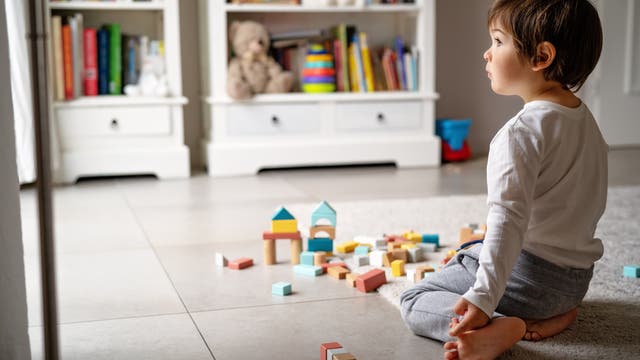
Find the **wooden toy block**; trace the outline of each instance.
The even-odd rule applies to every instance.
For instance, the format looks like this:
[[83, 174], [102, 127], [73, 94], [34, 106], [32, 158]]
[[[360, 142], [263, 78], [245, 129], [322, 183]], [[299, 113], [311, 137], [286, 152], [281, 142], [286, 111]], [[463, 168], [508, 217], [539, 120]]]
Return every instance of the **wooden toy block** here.
[[391, 266], [391, 262], [394, 260], [392, 252], [386, 252], [382, 255], [383, 265], [385, 267], [389, 267]]
[[416, 269], [405, 269], [406, 275], [407, 280], [412, 283], [416, 283]]
[[354, 273], [350, 272], [345, 275], [345, 279], [348, 287], [355, 287], [355, 282], [359, 275], [359, 274]]
[[305, 251], [300, 253], [300, 264], [307, 265], [314, 265], [314, 253], [312, 252]]
[[400, 249], [403, 243], [401, 242], [391, 242], [387, 243], [387, 251], [392, 252], [397, 249]]
[[272, 294], [282, 296], [286, 296], [291, 294], [292, 292], [292, 288], [290, 283], [286, 282], [279, 282], [272, 284]]
[[313, 252], [314, 265], [319, 266], [324, 263], [326, 263], [326, 253], [323, 251]]
[[437, 234], [423, 234], [422, 237], [422, 243], [428, 243], [435, 244], [436, 248], [440, 247], [439, 239], [439, 235]]
[[414, 247], [409, 249], [408, 250], [408, 261], [409, 263], [413, 263], [422, 261], [423, 257], [423, 250], [419, 247]]
[[346, 269], [348, 269], [348, 266], [343, 262], [336, 262], [332, 263], [325, 263], [320, 265], [325, 273], [327, 272], [329, 268], [334, 267], [342, 267]]
[[321, 275], [323, 272], [322, 267], [318, 266], [310, 265], [299, 264], [294, 266], [294, 273], [301, 275], [310, 276], [315, 277]]
[[411, 242], [407, 242], [400, 245], [400, 248], [403, 249], [408, 250], [414, 248], [418, 247], [417, 246], [415, 243]]
[[350, 273], [350, 271], [340, 266], [332, 266], [334, 267], [329, 267], [327, 270], [327, 274], [332, 277], [337, 279], [340, 280], [344, 279], [346, 276], [346, 274]]
[[366, 255], [369, 253], [370, 247], [365, 245], [358, 245], [354, 250], [354, 254], [357, 255]]
[[436, 270], [430, 265], [419, 265], [421, 266], [417, 266], [416, 269], [421, 270], [425, 272], [433, 272]]
[[300, 255], [302, 251], [302, 239], [292, 239], [290, 248], [291, 254], [291, 264], [299, 264], [300, 262]]
[[354, 255], [352, 259], [352, 261], [355, 267], [369, 265], [369, 256], [367, 255]]
[[329, 238], [319, 238], [315, 237], [313, 238], [309, 238], [308, 243], [308, 251], [317, 251], [332, 252], [333, 250], [333, 240]]
[[276, 251], [275, 240], [264, 240], [263, 243], [263, 247], [264, 261], [265, 265], [272, 265], [276, 263]]
[[422, 240], [422, 235], [417, 233], [413, 231], [409, 231], [402, 234], [402, 238], [403, 237], [407, 240], [413, 242], [421, 242]]
[[335, 342], [330, 342], [332, 343], [325, 343], [321, 344], [320, 353], [320, 359], [323, 360], [333, 360], [331, 359], [327, 359], [327, 351], [331, 349], [341, 348], [342, 347], [339, 343]]
[[436, 244], [430, 243], [417, 243], [419, 244], [415, 244], [420, 248], [423, 249], [423, 252], [434, 252], [438, 249], [437, 248]]
[[639, 278], [640, 276], [640, 266], [630, 265], [628, 265], [623, 267], [623, 276], [628, 277]]
[[333, 355], [333, 359], [331, 360], [357, 360], [355, 356], [350, 353], [344, 353], [340, 354], [337, 354]]
[[394, 260], [402, 260], [406, 263], [408, 259], [408, 251], [404, 249], [397, 249], [392, 252], [393, 256], [392, 254]]
[[373, 269], [361, 275], [356, 279], [356, 287], [359, 291], [364, 292], [369, 292], [375, 290], [381, 286], [386, 283], [386, 278], [385, 271], [380, 269]]
[[393, 277], [399, 277], [404, 275], [405, 273], [404, 269], [405, 265], [405, 261], [401, 260], [394, 260], [391, 265], [392, 273]]
[[295, 219], [291, 213], [284, 207], [280, 206], [281, 207], [277, 208], [272, 217], [272, 221], [279, 220], [290, 220]]
[[264, 231], [263, 234], [263, 240], [296, 240], [300, 239], [301, 241], [302, 237], [300, 231], [290, 232], [276, 232]]
[[275, 233], [292, 233], [298, 231], [297, 224], [297, 220], [273, 220], [271, 226], [271, 231]]
[[384, 237], [387, 243], [392, 242], [405, 242], [406, 240], [405, 238], [399, 235], [384, 235]]
[[253, 260], [250, 258], [245, 258], [247, 257], [243, 258], [240, 258], [235, 260], [228, 263], [228, 268], [238, 270], [243, 269], [249, 267], [253, 265]]
[[386, 255], [386, 251], [376, 250], [375, 250], [370, 253], [369, 254], [369, 264], [376, 267], [382, 267], [384, 266], [383, 261], [383, 257], [385, 253]]
[[336, 216], [337, 218], [337, 213], [333, 207], [326, 201], [321, 201], [316, 207], [312, 213], [311, 222], [312, 225], [316, 225], [320, 220], [325, 220], [329, 222], [335, 228], [337, 223]]
[[336, 230], [335, 227], [328, 225], [317, 225], [311, 227], [309, 237], [311, 238], [315, 238], [318, 233], [326, 233], [329, 237], [331, 239], [335, 239], [335, 234]]
[[446, 255], [444, 259], [442, 260], [442, 264], [445, 265], [456, 255], [456, 251], [454, 250], [449, 250]]
[[382, 238], [380, 239], [376, 239], [374, 245], [375, 248], [378, 249], [382, 248], [382, 249], [386, 248], [387, 243], [386, 239]]
[[348, 253], [353, 252], [358, 245], [358, 243], [353, 241], [349, 241], [338, 245], [336, 245], [336, 250], [341, 253]]
[[473, 233], [473, 229], [469, 227], [463, 227], [462, 229], [461, 227], [459, 234], [458, 247], [467, 242], [469, 242], [471, 237]]
[[342, 347], [338, 348], [328, 349], [327, 352], [327, 359], [332, 360], [333, 360], [336, 355], [348, 353], [348, 351]]
[[225, 257], [220, 253], [216, 253], [215, 256], [216, 267], [224, 267], [228, 265], [228, 261], [226, 257]]

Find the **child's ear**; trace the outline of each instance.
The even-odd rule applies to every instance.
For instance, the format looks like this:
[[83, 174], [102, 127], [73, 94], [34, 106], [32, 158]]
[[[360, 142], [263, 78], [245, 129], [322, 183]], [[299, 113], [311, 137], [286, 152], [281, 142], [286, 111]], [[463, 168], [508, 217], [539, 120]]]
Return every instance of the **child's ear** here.
[[533, 63], [532, 70], [537, 71], [543, 70], [551, 65], [555, 59], [556, 54], [556, 50], [554, 45], [547, 41], [545, 41], [539, 44], [538, 44], [535, 58]]

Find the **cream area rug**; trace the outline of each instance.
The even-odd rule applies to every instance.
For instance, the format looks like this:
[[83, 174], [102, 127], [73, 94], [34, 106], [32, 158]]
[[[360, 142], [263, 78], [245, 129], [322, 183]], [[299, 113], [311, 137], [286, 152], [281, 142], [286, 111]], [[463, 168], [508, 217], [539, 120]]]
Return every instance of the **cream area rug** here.
[[[609, 190], [607, 207], [595, 235], [604, 240], [605, 254], [596, 264], [590, 288], [580, 308], [577, 321], [561, 334], [536, 343], [521, 341], [502, 358], [511, 359], [640, 359], [640, 279], [622, 277], [624, 265], [640, 265], [640, 187], [616, 187]], [[338, 212], [337, 242], [348, 240], [358, 235], [374, 235], [386, 233], [397, 233], [412, 229], [420, 233], [438, 233], [445, 248], [453, 248], [457, 242], [459, 228], [468, 223], [484, 223], [487, 214], [486, 196], [482, 195], [454, 196], [411, 199], [395, 199], [330, 203]], [[379, 289], [380, 294], [399, 309], [399, 295], [412, 284], [404, 278], [391, 278], [388, 284]], [[310, 215], [313, 205], [292, 205], [291, 212]], [[444, 255], [445, 249], [430, 258], [435, 264]], [[304, 221], [298, 220], [304, 226]]]

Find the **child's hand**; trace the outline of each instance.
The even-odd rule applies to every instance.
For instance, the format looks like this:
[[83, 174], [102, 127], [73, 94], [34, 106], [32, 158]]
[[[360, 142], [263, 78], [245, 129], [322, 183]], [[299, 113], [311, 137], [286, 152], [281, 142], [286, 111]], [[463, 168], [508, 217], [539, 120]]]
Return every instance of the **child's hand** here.
[[456, 336], [461, 333], [480, 328], [486, 325], [490, 320], [488, 316], [481, 310], [461, 297], [454, 306], [453, 310], [456, 314], [464, 316], [460, 322], [456, 317], [450, 325], [451, 329], [449, 332], [449, 336]]

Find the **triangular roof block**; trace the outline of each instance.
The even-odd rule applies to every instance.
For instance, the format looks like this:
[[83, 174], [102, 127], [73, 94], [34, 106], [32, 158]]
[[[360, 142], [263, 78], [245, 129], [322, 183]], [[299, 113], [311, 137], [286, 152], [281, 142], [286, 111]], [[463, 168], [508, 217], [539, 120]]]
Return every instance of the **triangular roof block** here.
[[293, 215], [285, 208], [282, 205], [281, 207], [277, 209], [272, 218], [272, 220], [293, 220], [295, 219]]
[[315, 226], [319, 220], [324, 219], [328, 220], [332, 226], [336, 227], [336, 211], [325, 201], [321, 201], [323, 202], [319, 203], [313, 212], [311, 222], [312, 226]]

